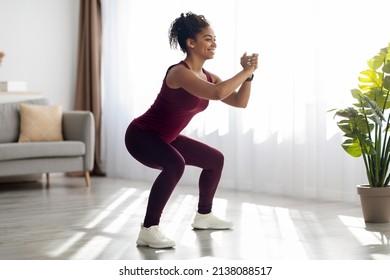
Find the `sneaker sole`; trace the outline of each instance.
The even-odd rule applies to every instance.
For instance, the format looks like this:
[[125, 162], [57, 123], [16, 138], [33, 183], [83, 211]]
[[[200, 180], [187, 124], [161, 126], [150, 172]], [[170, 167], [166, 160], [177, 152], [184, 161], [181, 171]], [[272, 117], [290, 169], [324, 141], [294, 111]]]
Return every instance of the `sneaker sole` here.
[[175, 243], [162, 245], [160, 244], [152, 244], [145, 242], [142, 240], [137, 240], [136, 243], [137, 246], [146, 247], [148, 247], [158, 249], [171, 248], [175, 246], [176, 245]]
[[213, 230], [227, 230], [232, 228], [234, 226], [222, 227], [213, 227], [201, 226], [194, 224], [192, 224], [193, 229], [208, 230], [206, 229]]

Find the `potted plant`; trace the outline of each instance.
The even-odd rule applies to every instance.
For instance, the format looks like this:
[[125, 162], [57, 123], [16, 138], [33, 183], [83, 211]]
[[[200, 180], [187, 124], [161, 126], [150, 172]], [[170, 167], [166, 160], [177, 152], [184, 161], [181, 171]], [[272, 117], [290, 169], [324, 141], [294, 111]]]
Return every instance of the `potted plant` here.
[[389, 222], [390, 218], [390, 190], [389, 186], [390, 176], [389, 172], [390, 156], [390, 44], [382, 50], [367, 62], [369, 69], [360, 72], [358, 79], [358, 89], [351, 90], [352, 96], [356, 101], [349, 107], [344, 109], [338, 109], [334, 115], [339, 119], [337, 125], [344, 134], [345, 141], [341, 145], [347, 153], [354, 157], [362, 157], [365, 167], [368, 181], [368, 185], [358, 185], [357, 189], [360, 196], [364, 218], [366, 222]]

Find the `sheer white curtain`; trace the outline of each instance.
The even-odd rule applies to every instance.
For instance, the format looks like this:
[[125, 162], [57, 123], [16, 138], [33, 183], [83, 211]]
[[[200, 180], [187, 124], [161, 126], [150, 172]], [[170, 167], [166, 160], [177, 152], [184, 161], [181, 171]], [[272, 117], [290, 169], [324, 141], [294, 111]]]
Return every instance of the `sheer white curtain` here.
[[[260, 66], [255, 76], [250, 104], [246, 109], [229, 108], [221, 102], [212, 102], [206, 111], [195, 117], [184, 133], [216, 147], [225, 154], [225, 167], [220, 187], [246, 191], [265, 192], [289, 195], [351, 201], [356, 200], [355, 185], [366, 182], [362, 160], [350, 158], [340, 147], [342, 137], [331, 114], [326, 110], [347, 105], [352, 101], [349, 91], [357, 85], [357, 74], [366, 68], [365, 61], [390, 41], [385, 35], [390, 2], [383, 0], [364, 1], [316, 0], [228, 0], [222, 1], [148, 0], [103, 0], [103, 41], [104, 65], [103, 136], [107, 176], [152, 181], [157, 175], [157, 171], [146, 168], [131, 158], [124, 146], [124, 133], [129, 122], [148, 108], [156, 97], [167, 68], [185, 57], [178, 51], [169, 49], [167, 34], [170, 23], [182, 12], [190, 11], [205, 15], [216, 31], [218, 47], [215, 59], [206, 63], [205, 68], [223, 78], [229, 78], [240, 70], [239, 58], [244, 51], [260, 53]], [[195, 185], [200, 171], [189, 166], [180, 183]]]

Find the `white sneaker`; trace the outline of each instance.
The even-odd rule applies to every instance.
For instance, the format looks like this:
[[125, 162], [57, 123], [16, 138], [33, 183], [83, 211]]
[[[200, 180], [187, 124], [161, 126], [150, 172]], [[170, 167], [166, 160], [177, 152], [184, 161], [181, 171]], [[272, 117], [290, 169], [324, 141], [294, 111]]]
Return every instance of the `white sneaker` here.
[[152, 226], [148, 228], [143, 227], [143, 224], [141, 224], [141, 229], [138, 236], [136, 243], [139, 246], [148, 246], [152, 248], [170, 248], [175, 246], [176, 245], [174, 241], [166, 237], [162, 231], [160, 230], [159, 226]]
[[214, 216], [212, 212], [208, 214], [200, 214], [197, 212], [194, 219], [192, 226], [195, 229], [229, 229], [233, 227], [233, 223], [232, 222], [223, 220], [218, 218]]

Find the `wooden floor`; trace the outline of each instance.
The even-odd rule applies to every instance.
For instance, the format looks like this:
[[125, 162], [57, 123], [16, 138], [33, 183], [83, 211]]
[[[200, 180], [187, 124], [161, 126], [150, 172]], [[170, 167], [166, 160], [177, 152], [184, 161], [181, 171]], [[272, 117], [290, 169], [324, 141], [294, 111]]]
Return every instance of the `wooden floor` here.
[[166, 208], [160, 225], [167, 235], [175, 240], [177, 245], [175, 249], [159, 250], [135, 246], [140, 224], [143, 218], [149, 186], [145, 183], [93, 177], [91, 188], [87, 189], [82, 178], [70, 178], [58, 176], [52, 177], [50, 189], [46, 187], [44, 182], [0, 185], [0, 259], [5, 260], [79, 259], [84, 260], [100, 259], [109, 260], [142, 260], [147, 259], [184, 260], [208, 257], [220, 259], [257, 259], [280, 260], [290, 259], [315, 260], [351, 260], [390, 259], [390, 224], [364, 224], [359, 206], [337, 202], [303, 201], [278, 196], [218, 190], [215, 202], [214, 212], [233, 221], [235, 225], [234, 230], [216, 231], [194, 231], [191, 226], [197, 201], [197, 189], [192, 187], [178, 186]]

